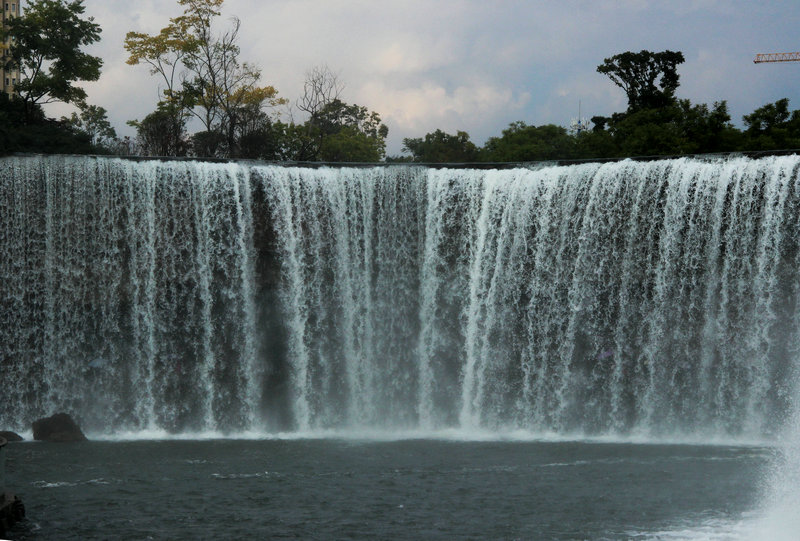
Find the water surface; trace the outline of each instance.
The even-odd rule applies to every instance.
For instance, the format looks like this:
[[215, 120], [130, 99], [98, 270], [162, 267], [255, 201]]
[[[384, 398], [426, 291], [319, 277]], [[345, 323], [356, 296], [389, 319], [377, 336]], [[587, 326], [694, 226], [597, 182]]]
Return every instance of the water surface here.
[[91, 442], [67, 445], [23, 443], [10, 448], [9, 481], [25, 501], [30, 521], [16, 530], [14, 539], [457, 539], [619, 539], [664, 537], [699, 528], [699, 538], [722, 538], [754, 510], [765, 466], [774, 453], [763, 447], [630, 444], [626, 443], [407, 440], [385, 441], [342, 439], [270, 439], [248, 440]]

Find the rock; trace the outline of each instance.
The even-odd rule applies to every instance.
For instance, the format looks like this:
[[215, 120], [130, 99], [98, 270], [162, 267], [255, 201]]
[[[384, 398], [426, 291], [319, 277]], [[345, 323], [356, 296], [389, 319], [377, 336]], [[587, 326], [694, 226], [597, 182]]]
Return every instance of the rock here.
[[67, 442], [86, 441], [87, 439], [77, 424], [68, 414], [62, 413], [58, 413], [50, 417], [37, 420], [33, 422], [33, 439], [38, 441], [61, 442]]
[[14, 495], [8, 492], [0, 492], [0, 536], [5, 537], [9, 530], [15, 523], [25, 519], [25, 509], [20, 499]]
[[14, 442], [23, 441], [23, 438], [19, 435], [13, 432], [9, 431], [0, 431], [0, 438], [2, 438], [9, 442]]

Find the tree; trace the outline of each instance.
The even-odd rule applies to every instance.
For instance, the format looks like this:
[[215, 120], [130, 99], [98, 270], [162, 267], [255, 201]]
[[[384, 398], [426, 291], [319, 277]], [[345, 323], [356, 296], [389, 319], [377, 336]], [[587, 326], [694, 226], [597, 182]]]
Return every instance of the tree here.
[[[611, 133], [604, 129], [592, 129], [580, 133], [575, 136], [576, 141], [575, 158], [582, 159], [593, 159], [611, 158], [619, 155], [619, 151], [616, 143]], [[593, 117], [592, 122], [597, 117]], [[595, 128], [599, 125], [595, 124]]]
[[647, 108], [623, 114], [615, 114], [610, 119], [608, 132], [612, 135], [618, 149], [618, 156], [671, 155], [692, 154], [731, 151], [736, 150], [740, 144], [740, 133], [731, 125], [726, 101], [716, 102], [710, 107], [706, 104], [693, 104], [688, 100], [678, 100], [674, 103], [660, 108]]
[[239, 140], [240, 150], [240, 157], [252, 159], [260, 159], [272, 161], [283, 161], [289, 159], [290, 154], [285, 145], [287, 141], [286, 133], [287, 125], [280, 122], [273, 122], [267, 118], [264, 123], [260, 124], [258, 128], [250, 131], [240, 136]]
[[307, 114], [308, 118], [303, 125], [304, 129], [297, 140], [299, 144], [297, 159], [301, 161], [314, 161], [318, 159], [326, 133], [319, 123], [322, 111], [340, 98], [344, 85], [341, 81], [338, 74], [333, 72], [326, 64], [314, 67], [306, 72], [302, 95], [296, 102], [297, 109]]
[[21, 79], [15, 88], [24, 105], [26, 123], [30, 118], [36, 105], [59, 101], [67, 103], [81, 101], [86, 98], [86, 91], [75, 85], [75, 81], [95, 81], [99, 78], [102, 60], [85, 52], [80, 48], [98, 42], [101, 31], [100, 26], [93, 22], [93, 18], [82, 19], [85, 8], [82, 0], [33, 0], [24, 13], [18, 17], [8, 19], [5, 23], [6, 27], [2, 37], [11, 40], [9, 67], [20, 69]]
[[[174, 19], [156, 35], [150, 35], [138, 32], [128, 32], [123, 45], [130, 55], [126, 62], [129, 66], [143, 63], [149, 66], [150, 75], [159, 75], [165, 87], [159, 89], [160, 99], [157, 107], [157, 111], [151, 114], [149, 123], [144, 124], [145, 128], [157, 120], [159, 124], [166, 124], [166, 113], [175, 116], [167, 123], [171, 126], [186, 126], [191, 107], [190, 92], [186, 92], [186, 76], [184, 62], [198, 47], [197, 39], [189, 32], [190, 22], [185, 15]], [[219, 15], [216, 11], [209, 11], [212, 7], [221, 5], [222, 0], [211, 0], [206, 4], [209, 8], [201, 11], [208, 16]], [[160, 145], [160, 147], [177, 149], [180, 145], [174, 144]], [[142, 134], [138, 133], [141, 147], [149, 148], [148, 144], [142, 145]], [[132, 121], [128, 123], [136, 127], [138, 132], [139, 121]], [[179, 0], [180, 5], [184, 4], [185, 0]]]
[[107, 116], [107, 112], [105, 108], [80, 102], [78, 105], [80, 114], [73, 112], [70, 118], [63, 117], [62, 121], [70, 124], [77, 130], [86, 134], [89, 138], [92, 145], [101, 149], [112, 148], [116, 143], [116, 132], [108, 120]]
[[789, 99], [784, 98], [773, 103], [767, 104], [757, 109], [749, 115], [744, 115], [743, 120], [746, 127], [744, 137], [748, 150], [774, 150], [796, 148], [800, 147], [800, 110], [789, 111]]
[[136, 128], [139, 151], [142, 155], [153, 156], [185, 156], [188, 149], [185, 130], [185, 119], [170, 109], [175, 106], [163, 102], [156, 110], [148, 115], [141, 121], [131, 121], [127, 123]]
[[680, 112], [680, 124], [683, 137], [688, 143], [686, 147], [688, 152], [695, 153], [708, 153], [732, 151], [738, 149], [741, 143], [741, 133], [732, 124], [726, 101], [715, 102], [711, 108], [706, 104], [692, 105], [688, 99], [677, 101]]
[[682, 154], [691, 152], [683, 135], [680, 125], [680, 113], [677, 107], [664, 107], [660, 108], [647, 108], [626, 114], [612, 117], [610, 131], [616, 141], [620, 156], [641, 156]]
[[223, 88], [219, 95], [219, 100], [222, 117], [220, 125], [224, 134], [229, 156], [240, 157], [239, 140], [242, 136], [261, 129], [270, 119], [263, 109], [273, 107], [286, 103], [285, 99], [277, 97], [278, 91], [272, 86], [258, 87], [257, 83], [260, 77], [260, 72], [250, 65], [233, 62], [230, 66], [226, 67], [222, 79]]
[[[237, 134], [241, 133], [239, 125], [255, 109], [264, 109], [286, 103], [272, 86], [258, 86], [262, 74], [258, 68], [239, 59], [240, 49], [238, 45], [240, 21], [234, 17], [232, 27], [219, 35], [214, 34], [213, 21], [219, 16], [223, 0], [177, 0], [185, 9], [181, 16], [170, 19], [170, 23], [156, 35], [131, 32], [126, 35], [125, 46], [130, 54], [128, 63], [132, 65], [144, 63], [150, 66], [151, 74], [160, 76], [165, 86], [162, 93], [162, 111], [171, 111], [178, 116], [194, 115], [203, 125], [205, 134], [194, 138], [195, 150], [235, 157], [239, 155]], [[185, 118], [175, 118], [175, 124], [185, 123]]]
[[327, 65], [322, 65], [314, 67], [307, 72], [305, 77], [303, 93], [296, 103], [297, 108], [312, 117], [318, 114], [322, 109], [335, 100], [339, 99], [344, 88], [344, 84], [341, 81], [338, 74], [333, 72]]
[[603, 63], [597, 67], [597, 71], [606, 75], [618, 86], [624, 90], [628, 98], [628, 111], [632, 112], [646, 108], [659, 108], [674, 102], [674, 94], [679, 84], [679, 76], [677, 72], [677, 66], [685, 61], [682, 52], [666, 51], [655, 53], [643, 49], [638, 53], [628, 51], [605, 59]]
[[137, 32], [128, 32], [125, 39], [124, 46], [130, 55], [125, 63], [132, 65], [147, 64], [151, 75], [160, 75], [165, 87], [159, 90], [165, 99], [175, 100], [180, 89], [182, 61], [196, 45], [194, 40], [188, 39], [181, 28], [173, 23], [162, 29], [158, 34], [153, 36]]
[[251, 100], [245, 100], [243, 104], [237, 108], [236, 139], [238, 143], [238, 157], [245, 158], [283, 161], [290, 158], [287, 146], [288, 125], [271, 118], [264, 109], [258, 96]]
[[501, 137], [491, 137], [485, 144], [482, 153], [482, 160], [493, 162], [517, 162], [562, 159], [574, 158], [575, 153], [575, 138], [569, 135], [564, 127], [554, 125], [534, 126], [519, 121], [509, 125], [507, 129], [503, 130]]
[[385, 140], [388, 134], [388, 127], [382, 124], [379, 114], [357, 104], [347, 104], [335, 98], [307, 122], [314, 124], [313, 130], [323, 135], [316, 159], [323, 161], [344, 162], [377, 162], [383, 158], [386, 144]]
[[0, 92], [0, 155], [13, 152], [80, 154], [95, 153], [96, 149], [92, 146], [88, 135], [82, 131], [77, 129], [68, 122], [58, 121], [47, 118], [40, 106], [34, 105], [26, 111], [25, 105], [22, 100]]
[[190, 137], [192, 153], [195, 156], [207, 158], [221, 157], [225, 154], [224, 150], [225, 146], [225, 136], [221, 132], [213, 130], [206, 130], [197, 132]]
[[419, 163], [467, 163], [476, 161], [478, 157], [478, 149], [475, 144], [470, 141], [468, 133], [459, 130], [455, 135], [448, 134], [438, 129], [436, 131], [426, 134], [424, 138], [403, 138], [403, 151], [411, 153], [413, 161]]
[[751, 134], [761, 134], [771, 132], [785, 125], [790, 120], [789, 101], [786, 97], [773, 103], [767, 104], [757, 109], [749, 115], [742, 116], [746, 126], [746, 131]]

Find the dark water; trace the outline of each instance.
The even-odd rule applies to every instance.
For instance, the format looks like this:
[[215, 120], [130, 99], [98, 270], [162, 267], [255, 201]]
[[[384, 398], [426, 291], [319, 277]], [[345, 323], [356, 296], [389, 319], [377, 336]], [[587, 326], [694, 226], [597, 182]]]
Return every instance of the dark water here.
[[740, 521], [756, 507], [764, 472], [774, 452], [766, 448], [746, 447], [563, 442], [474, 442], [434, 440], [368, 441], [333, 439], [241, 440], [95, 442], [76, 444], [21, 443], [9, 447], [8, 484], [25, 500], [29, 520], [10, 534], [13, 539], [607, 539], [693, 537], [692, 531], [725, 528]]

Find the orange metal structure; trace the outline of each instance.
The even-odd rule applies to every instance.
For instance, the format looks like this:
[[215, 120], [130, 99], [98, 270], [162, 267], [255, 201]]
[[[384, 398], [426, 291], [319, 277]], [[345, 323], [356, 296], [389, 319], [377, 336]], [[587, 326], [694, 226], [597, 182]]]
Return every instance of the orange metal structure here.
[[754, 63], [777, 62], [781, 62], [800, 61], [800, 52], [792, 52], [790, 53], [777, 53], [757, 54], [754, 60]]

